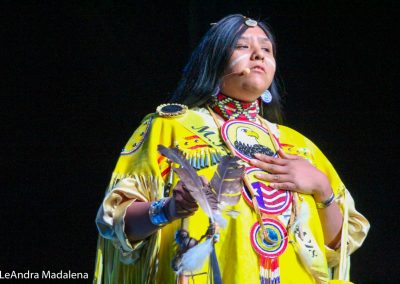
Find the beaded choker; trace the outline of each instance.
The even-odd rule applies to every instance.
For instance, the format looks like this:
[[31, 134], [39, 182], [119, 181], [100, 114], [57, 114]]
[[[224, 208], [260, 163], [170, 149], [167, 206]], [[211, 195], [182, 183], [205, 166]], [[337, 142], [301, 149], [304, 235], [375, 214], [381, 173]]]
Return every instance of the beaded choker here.
[[242, 102], [226, 96], [221, 93], [219, 93], [211, 104], [210, 107], [217, 113], [225, 119], [235, 119], [250, 120], [254, 121], [255, 120], [260, 109], [259, 106], [258, 101], [250, 102]]

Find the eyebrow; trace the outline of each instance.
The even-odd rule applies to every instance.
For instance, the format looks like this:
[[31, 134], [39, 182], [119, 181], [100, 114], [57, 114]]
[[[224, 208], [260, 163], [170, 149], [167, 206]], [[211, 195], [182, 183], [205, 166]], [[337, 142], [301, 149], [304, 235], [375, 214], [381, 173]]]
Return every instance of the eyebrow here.
[[[258, 40], [262, 42], [270, 42], [271, 40], [267, 37], [257, 37]], [[239, 40], [241, 39], [245, 40], [249, 40], [251, 38], [247, 36], [241, 36], [240, 35]]]

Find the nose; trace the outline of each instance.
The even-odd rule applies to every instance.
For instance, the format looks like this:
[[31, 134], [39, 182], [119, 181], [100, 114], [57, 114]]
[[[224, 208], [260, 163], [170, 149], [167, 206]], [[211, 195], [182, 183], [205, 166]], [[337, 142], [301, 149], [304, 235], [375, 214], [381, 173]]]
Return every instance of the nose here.
[[256, 47], [253, 52], [251, 56], [251, 59], [254, 60], [259, 60], [264, 61], [264, 53], [263, 53], [261, 48], [260, 47]]

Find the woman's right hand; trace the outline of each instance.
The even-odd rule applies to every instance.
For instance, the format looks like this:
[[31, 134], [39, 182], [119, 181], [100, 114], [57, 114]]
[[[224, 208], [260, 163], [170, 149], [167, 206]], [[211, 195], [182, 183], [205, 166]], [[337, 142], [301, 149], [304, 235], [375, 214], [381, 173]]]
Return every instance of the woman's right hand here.
[[[130, 241], [136, 241], [145, 239], [156, 232], [161, 227], [151, 222], [149, 215], [149, 209], [152, 203], [151, 201], [147, 202], [135, 201], [128, 207], [124, 218], [125, 226], [125, 231]], [[167, 200], [162, 209], [166, 215], [169, 223], [177, 219], [184, 218], [193, 215], [198, 209], [198, 205], [195, 200], [191, 195], [188, 190], [185, 189], [183, 183], [179, 182], [173, 190], [173, 195]]]
[[188, 217], [192, 215], [197, 211], [199, 207], [196, 201], [187, 189], [185, 189], [184, 185], [180, 180], [173, 190], [173, 195], [167, 203], [165, 207], [168, 220], [171, 222], [177, 219], [184, 218]]

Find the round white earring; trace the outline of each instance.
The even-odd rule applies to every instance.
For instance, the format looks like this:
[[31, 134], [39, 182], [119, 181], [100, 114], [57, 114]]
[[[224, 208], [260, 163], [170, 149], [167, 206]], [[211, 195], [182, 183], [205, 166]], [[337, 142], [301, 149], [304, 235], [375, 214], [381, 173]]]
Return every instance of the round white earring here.
[[266, 104], [269, 104], [272, 100], [272, 95], [271, 93], [268, 89], [262, 93], [261, 97], [262, 101]]
[[214, 91], [211, 96], [214, 97], [216, 97], [220, 92], [220, 88], [218, 85]]

